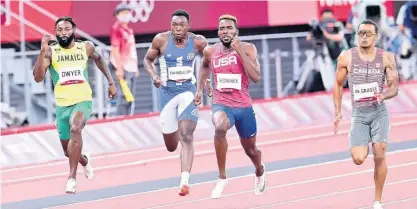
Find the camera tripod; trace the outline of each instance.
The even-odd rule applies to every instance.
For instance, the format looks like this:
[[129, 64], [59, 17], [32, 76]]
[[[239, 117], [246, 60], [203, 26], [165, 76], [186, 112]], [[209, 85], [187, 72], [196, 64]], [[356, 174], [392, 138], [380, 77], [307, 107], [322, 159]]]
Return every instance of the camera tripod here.
[[314, 44], [314, 49], [311, 51], [306, 51], [307, 60], [301, 65], [301, 74], [298, 82], [296, 86], [296, 92], [301, 93], [312, 92], [324, 90], [329, 91], [333, 88], [335, 75], [335, 68], [330, 57], [328, 53], [327, 44], [318, 42]]

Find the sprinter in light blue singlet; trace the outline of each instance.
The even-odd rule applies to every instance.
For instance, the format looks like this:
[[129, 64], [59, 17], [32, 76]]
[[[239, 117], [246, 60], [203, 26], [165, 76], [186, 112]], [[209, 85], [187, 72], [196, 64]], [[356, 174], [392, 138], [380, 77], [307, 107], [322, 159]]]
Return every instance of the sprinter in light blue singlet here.
[[[202, 54], [207, 42], [203, 36], [194, 34], [189, 32], [189, 15], [186, 11], [178, 10], [172, 14], [171, 25], [171, 31], [160, 33], [155, 36], [150, 47], [147, 52], [144, 59], [144, 64], [145, 68], [151, 77], [154, 84], [159, 90], [160, 119], [162, 132], [167, 150], [171, 152], [175, 151], [180, 140], [182, 145], [181, 154], [181, 178], [179, 195], [184, 196], [190, 193], [189, 181], [189, 177], [194, 156], [193, 139], [193, 134], [198, 121], [198, 107], [194, 103], [194, 96], [196, 92], [196, 80], [194, 73], [195, 58], [197, 54]], [[159, 57], [160, 75], [155, 72], [153, 63]], [[206, 85], [206, 90], [210, 96], [211, 90], [210, 85]]]

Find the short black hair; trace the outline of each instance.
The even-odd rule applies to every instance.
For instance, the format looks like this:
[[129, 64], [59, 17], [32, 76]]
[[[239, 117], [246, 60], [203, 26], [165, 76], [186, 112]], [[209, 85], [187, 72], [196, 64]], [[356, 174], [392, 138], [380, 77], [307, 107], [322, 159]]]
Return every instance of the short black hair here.
[[359, 26], [363, 24], [368, 25], [373, 25], [375, 28], [375, 33], [378, 34], [378, 26], [374, 21], [367, 19], [363, 21], [358, 25], [358, 28], [361, 27]]
[[55, 28], [57, 24], [62, 21], [67, 21], [71, 23], [73, 27], [76, 27], [76, 25], [72, 18], [73, 17], [68, 16], [65, 16], [58, 18], [55, 23]]
[[173, 14], [172, 12], [172, 17], [177, 16], [184, 16], [187, 20], [188, 22], [190, 18], [190, 17], [188, 12], [184, 10], [180, 9], [176, 10]]

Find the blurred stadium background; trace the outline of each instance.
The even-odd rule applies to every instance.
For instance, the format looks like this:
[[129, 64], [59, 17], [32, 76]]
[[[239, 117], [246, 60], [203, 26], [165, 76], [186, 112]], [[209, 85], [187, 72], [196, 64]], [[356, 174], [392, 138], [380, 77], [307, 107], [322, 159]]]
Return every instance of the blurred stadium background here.
[[[335, 24], [339, 31], [344, 31], [343, 49], [353, 45], [352, 38], [353, 30], [347, 24], [353, 8], [353, 22], [362, 17], [358, 11], [365, 11], [367, 17], [377, 20], [382, 26], [391, 29], [392, 33], [385, 36], [383, 47], [394, 52], [399, 56], [397, 40], [398, 26], [395, 21], [401, 8], [407, 1], [370, 1], [360, 8], [359, 1], [331, 0], [309, 1], [258, 1], [254, 2], [178, 1], [129, 0], [125, 1], [133, 8], [133, 19], [130, 25], [134, 30], [139, 63], [140, 76], [133, 93], [136, 97], [134, 114], [158, 112], [157, 92], [142, 64], [143, 57], [155, 33], [170, 30], [170, 16], [174, 10], [181, 8], [189, 12], [191, 17], [191, 31], [205, 36], [212, 43], [217, 41], [217, 19], [221, 14], [230, 13], [238, 18], [241, 39], [253, 43], [257, 46], [262, 69], [262, 78], [260, 83], [252, 86], [250, 93], [254, 99], [284, 98], [290, 95], [329, 90], [332, 86], [331, 82], [324, 86], [321, 78], [324, 73], [310, 73], [305, 63], [311, 63], [317, 53], [324, 53], [323, 63], [330, 76], [334, 73], [334, 63], [328, 63], [330, 57], [325, 43], [317, 48], [316, 32], [312, 39], [306, 39], [307, 35], [315, 29], [313, 19], [320, 21], [321, 12], [327, 8], [333, 11], [335, 20], [342, 24]], [[110, 29], [115, 20], [113, 13], [119, 1], [19, 1], [1, 0], [1, 128], [5, 129], [18, 127], [53, 123], [55, 116], [52, 84], [49, 75], [43, 83], [35, 83], [32, 74], [32, 68], [39, 53], [41, 36], [46, 33], [54, 36], [54, 22], [58, 16], [71, 15], [78, 25], [76, 33], [77, 38], [93, 41], [108, 60], [110, 45]], [[106, 100], [106, 80], [96, 69], [94, 64], [90, 61], [89, 75], [94, 94], [93, 118], [101, 118], [110, 117], [115, 110], [115, 104]], [[402, 80], [417, 79], [412, 74]], [[210, 98], [205, 98], [204, 105], [210, 105]], [[198, 69], [200, 60], [196, 60], [196, 69]]]

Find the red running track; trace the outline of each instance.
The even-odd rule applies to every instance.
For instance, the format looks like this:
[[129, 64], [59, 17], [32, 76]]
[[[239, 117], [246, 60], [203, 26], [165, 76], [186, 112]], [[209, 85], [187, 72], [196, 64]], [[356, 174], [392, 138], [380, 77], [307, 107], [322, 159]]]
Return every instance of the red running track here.
[[[373, 196], [373, 169], [372, 159], [370, 156], [363, 166], [356, 166], [349, 160], [312, 166], [306, 166], [288, 170], [268, 172], [268, 190], [261, 196], [255, 196], [252, 190], [253, 176], [230, 179], [225, 191], [225, 196], [218, 200], [212, 200], [208, 198], [215, 182], [207, 182], [191, 186], [191, 195], [184, 197], [178, 197], [176, 188], [107, 199], [55, 208], [89, 208], [183, 208], [296, 208], [354, 208], [365, 207], [371, 204]], [[96, 172], [96, 178], [92, 181], [87, 181], [79, 174], [78, 181], [78, 191], [89, 190], [178, 176], [179, 172], [179, 152], [169, 153], [161, 147], [152, 151], [142, 151], [95, 157], [93, 162]], [[346, 151], [347, 147], [347, 134], [349, 127], [349, 123], [344, 123], [339, 131], [340, 135], [334, 137], [331, 125], [314, 127], [270, 133], [260, 133], [258, 142], [266, 162], [312, 156], [322, 154]], [[62, 195], [68, 170], [67, 161], [50, 164], [4, 169], [2, 173], [2, 180], [3, 192], [2, 203], [11, 202], [57, 195]], [[412, 171], [417, 170], [417, 150], [412, 150], [389, 154], [388, 163], [390, 167], [383, 199], [389, 208], [415, 209], [417, 194], [417, 173]], [[192, 173], [201, 173], [217, 170], [212, 142], [200, 142], [196, 144], [196, 156]], [[415, 129], [417, 121], [410, 117], [392, 117], [392, 123], [391, 142], [397, 142], [417, 139], [417, 133]], [[230, 139], [227, 167], [251, 166], [250, 162], [240, 147], [239, 141]], [[146, 173], [153, 170], [152, 175]], [[114, 178], [116, 175], [123, 178]], [[26, 191], [24, 195], [21, 190]]]

